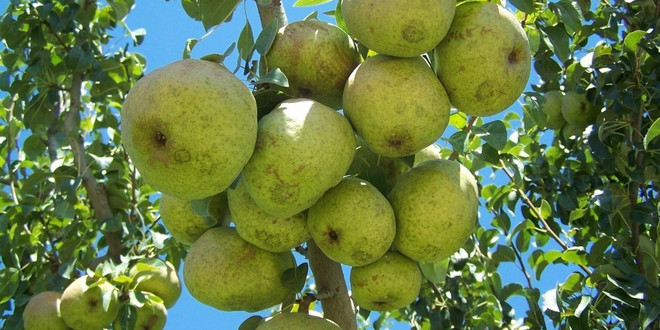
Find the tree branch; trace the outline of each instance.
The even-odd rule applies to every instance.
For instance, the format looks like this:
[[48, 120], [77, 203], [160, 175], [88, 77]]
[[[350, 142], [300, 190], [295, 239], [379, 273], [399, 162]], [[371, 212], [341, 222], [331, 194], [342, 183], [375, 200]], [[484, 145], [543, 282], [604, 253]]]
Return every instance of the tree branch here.
[[[79, 132], [80, 114], [82, 109], [81, 100], [81, 91], [83, 82], [83, 78], [81, 74], [75, 74], [72, 79], [70, 94], [70, 103], [65, 115], [64, 127], [73, 155], [75, 164], [79, 175], [85, 188], [96, 218], [101, 224], [114, 216], [109, 204], [106, 187], [101, 183], [97, 182], [91, 171], [88, 170], [89, 166], [84, 147], [84, 141]], [[108, 245], [107, 257], [116, 262], [120, 262], [121, 250], [121, 232], [116, 232], [102, 231], [103, 234], [107, 241]]]
[[280, 0], [272, 0], [270, 4], [266, 5], [259, 5], [259, 1], [255, 0], [258, 10], [262, 26], [262, 28], [266, 26], [274, 19], [278, 19], [278, 27], [282, 27], [288, 24], [286, 13], [282, 4]]
[[[539, 220], [542, 224], [545, 230], [562, 248], [565, 251], [569, 249], [568, 245], [564, 242], [561, 239], [552, 229], [546, 220], [543, 216], [541, 212], [525, 194], [522, 190], [518, 188], [513, 188], [517, 194], [530, 209]], [[511, 183], [515, 181], [513, 174], [509, 172], [504, 162], [500, 158], [500, 164], [502, 168], [511, 181]], [[591, 275], [592, 271], [585, 266], [581, 265], [578, 266], [584, 270], [586, 274]]]
[[342, 269], [340, 264], [329, 259], [318, 247], [312, 239], [307, 242], [309, 254], [310, 264], [314, 276], [318, 294], [317, 298], [323, 298], [321, 301], [325, 317], [335, 322], [344, 330], [352, 330], [357, 329], [356, 316], [349, 295]]

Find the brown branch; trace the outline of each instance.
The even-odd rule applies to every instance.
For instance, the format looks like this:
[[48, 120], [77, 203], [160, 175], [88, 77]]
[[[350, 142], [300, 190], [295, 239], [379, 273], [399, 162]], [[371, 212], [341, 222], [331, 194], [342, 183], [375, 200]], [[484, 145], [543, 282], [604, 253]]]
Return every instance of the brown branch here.
[[286, 13], [282, 4], [280, 0], [272, 0], [271, 4], [265, 5], [259, 5], [258, 0], [254, 0], [257, 4], [259, 14], [262, 27], [266, 26], [274, 19], [278, 19], [278, 27], [282, 27], [288, 24]]
[[[561, 246], [564, 251], [569, 249], [568, 245], [553, 231], [549, 224], [543, 216], [541, 212], [520, 188], [513, 188], [517, 194], [530, 209], [534, 215], [538, 218], [546, 232]], [[509, 171], [504, 162], [500, 158], [500, 164], [503, 170], [512, 182], [516, 182], [515, 181], [513, 174]], [[591, 270], [585, 266], [579, 265], [580, 269], [581, 268], [589, 275], [593, 274]]]
[[[645, 273], [644, 260], [644, 254], [639, 247], [640, 227], [640, 223], [634, 220], [631, 220], [631, 229], [633, 253], [635, 254], [635, 260], [639, 272], [643, 274]], [[633, 124], [634, 124], [633, 135], [634, 133], [633, 142], [633, 146], [642, 144], [642, 133], [641, 133], [643, 117], [643, 105], [642, 105]], [[640, 190], [641, 186], [639, 182], [634, 182], [631, 187], [628, 197], [633, 209], [638, 202], [638, 191]], [[643, 160], [644, 150], [637, 150], [636, 164], [638, 167], [642, 167], [644, 159]]]
[[[8, 169], [9, 185], [11, 193], [12, 199], [15, 205], [19, 204], [18, 198], [15, 186], [14, 176], [14, 172], [12, 169], [12, 165], [11, 154], [14, 142], [14, 138], [12, 135], [12, 130], [7, 128], [7, 153], [5, 162], [6, 162]], [[7, 124], [11, 127], [13, 119], [13, 114], [18, 95], [14, 95], [11, 100], [8, 110], [8, 115]]]
[[[467, 123], [464, 129], [463, 130], [469, 133], [470, 132], [472, 127], [478, 118], [477, 116], [473, 116], [469, 118]], [[452, 161], [457, 159], [459, 155], [458, 151], [453, 151], [449, 158], [449, 160], [453, 160]]]
[[356, 316], [352, 306], [342, 269], [340, 264], [329, 259], [320, 249], [311, 238], [308, 242], [308, 247], [310, 264], [315, 280], [316, 287], [319, 294], [323, 294], [324, 298], [321, 302], [324, 313], [324, 317], [333, 321], [339, 325], [341, 329], [348, 330], [357, 330]]
[[[69, 93], [70, 94], [69, 107], [65, 114], [64, 129], [68, 139], [73, 155], [75, 164], [79, 175], [85, 188], [96, 218], [101, 224], [106, 221], [113, 219], [114, 215], [110, 207], [106, 188], [104, 184], [98, 182], [92, 173], [89, 169], [89, 164], [85, 153], [83, 137], [79, 134], [80, 117], [80, 113], [82, 109], [81, 98], [81, 92], [83, 81], [83, 77], [79, 74], [75, 74], [72, 79], [71, 87]], [[116, 232], [102, 231], [103, 234], [107, 241], [108, 245], [107, 257], [116, 262], [120, 262], [121, 248], [121, 232]]]

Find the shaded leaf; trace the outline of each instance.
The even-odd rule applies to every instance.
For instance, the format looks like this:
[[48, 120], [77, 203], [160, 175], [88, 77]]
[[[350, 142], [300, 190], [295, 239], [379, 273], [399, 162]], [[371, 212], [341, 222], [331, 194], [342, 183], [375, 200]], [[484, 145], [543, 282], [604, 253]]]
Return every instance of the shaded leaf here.
[[239, 330], [253, 330], [257, 328], [264, 318], [258, 315], [254, 315], [249, 317], [241, 323], [238, 329]]

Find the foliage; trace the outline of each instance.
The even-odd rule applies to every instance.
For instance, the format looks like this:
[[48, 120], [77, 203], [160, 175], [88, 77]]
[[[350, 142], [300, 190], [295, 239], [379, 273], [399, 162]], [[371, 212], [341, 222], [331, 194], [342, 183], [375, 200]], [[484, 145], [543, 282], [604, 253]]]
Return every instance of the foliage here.
[[[660, 12], [658, 4], [650, 0], [600, 2], [511, 0], [511, 4], [532, 44], [534, 76], [531, 89], [522, 96], [522, 113], [510, 112], [499, 117], [469, 118], [458, 112], [452, 114], [451, 127], [443, 138], [443, 157], [458, 160], [479, 176], [482, 203], [480, 225], [469, 242], [446, 262], [421, 266], [428, 280], [414, 305], [373, 316], [368, 321], [377, 329], [397, 319], [417, 329], [456, 328], [658, 328], [660, 316], [660, 251], [658, 217], [660, 84], [659, 80], [660, 42], [656, 29]], [[0, 300], [5, 328], [20, 327], [22, 310], [30, 296], [45, 290], [62, 290], [72, 279], [91, 270], [112, 280], [123, 291], [123, 300], [137, 307], [144, 298], [132, 291], [134, 279], [127, 274], [128, 266], [147, 256], [163, 256], [177, 267], [186, 249], [169, 238], [158, 218], [158, 193], [142, 182], [123, 150], [118, 130], [122, 99], [144, 71], [145, 59], [125, 45], [112, 45], [116, 32], [133, 48], [143, 41], [144, 31], [130, 31], [123, 22], [133, 5], [133, 0], [111, 0], [105, 6], [89, 0], [12, 0], [0, 22], [3, 43], [0, 88], [6, 93], [0, 108], [0, 183], [0, 246], [7, 247], [1, 251]], [[261, 72], [257, 55], [267, 53], [278, 25], [270, 24], [255, 36], [248, 21], [238, 40], [222, 53], [206, 56], [220, 63], [236, 49], [240, 62], [236, 69], [253, 81], [260, 107], [279, 96], [260, 89], [263, 83], [287, 84], [281, 71]], [[603, 109], [597, 120], [575, 136], [547, 129], [541, 107], [546, 90], [586, 92], [589, 100]], [[186, 13], [211, 32], [231, 17], [240, 1], [183, 0]], [[548, 269], [564, 264], [567, 273], [554, 290], [543, 292], [537, 287]], [[501, 276], [504, 268], [517, 268], [527, 281], [519, 284]], [[300, 292], [302, 268], [285, 281]], [[529, 305], [525, 311], [513, 310], [511, 301], [521, 298]], [[197, 39], [190, 39], [182, 57], [189, 57]], [[328, 13], [341, 25], [340, 1], [336, 11]], [[317, 5], [328, 1], [298, 1], [296, 5]], [[125, 307], [122, 320], [129, 323], [131, 313]], [[363, 309], [357, 319], [365, 320], [371, 314]]]

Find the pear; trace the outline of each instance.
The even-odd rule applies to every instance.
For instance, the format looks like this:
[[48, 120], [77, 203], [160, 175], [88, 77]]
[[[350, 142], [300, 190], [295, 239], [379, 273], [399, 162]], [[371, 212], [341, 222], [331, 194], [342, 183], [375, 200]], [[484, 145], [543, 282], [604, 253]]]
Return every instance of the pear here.
[[290, 23], [279, 30], [266, 56], [266, 60], [269, 70], [278, 68], [287, 76], [289, 87], [274, 86], [294, 98], [307, 98], [315, 100], [331, 108], [338, 109], [342, 107], [342, 92], [347, 79], [356, 66], [362, 61], [361, 56], [351, 38], [340, 28], [329, 23], [316, 20], [305, 20]]
[[23, 312], [23, 322], [25, 330], [65, 330], [70, 329], [63, 320], [60, 315], [60, 300], [62, 295], [60, 292], [48, 291], [44, 291], [33, 296], [27, 304]]
[[351, 125], [344, 116], [323, 104], [307, 99], [292, 99], [283, 102], [259, 121], [258, 138], [254, 154], [244, 168], [241, 177], [249, 194], [260, 208], [271, 215], [286, 218], [301, 212], [315, 203], [325, 191], [339, 183], [349, 167], [355, 154], [355, 138]]
[[430, 263], [436, 262], [448, 257], [459, 249], [466, 241], [472, 233], [476, 225], [479, 201], [476, 180], [469, 170], [458, 162], [442, 159], [424, 161], [403, 174], [396, 182], [388, 197], [395, 213], [397, 229], [396, 236], [393, 244], [396, 250], [416, 261]]
[[[134, 329], [145, 330], [162, 330], [165, 326], [167, 318], [167, 309], [164, 304], [151, 299], [147, 298], [143, 305], [135, 308], [135, 316], [136, 314]], [[114, 326], [114, 330], [122, 330], [123, 328], [120, 323], [115, 321]], [[152, 294], [144, 292], [148, 296]]]
[[388, 157], [401, 157], [411, 155], [436, 141], [442, 134], [448, 125], [450, 110], [450, 105], [445, 90], [425, 60], [420, 57], [398, 58], [380, 55], [365, 59], [350, 76], [345, 87], [343, 98], [344, 113], [359, 135], [363, 137], [369, 147], [378, 154]]
[[284, 252], [298, 246], [309, 239], [311, 236], [307, 227], [307, 215], [304, 211], [290, 217], [282, 218], [270, 215], [259, 208], [254, 202], [248, 193], [243, 182], [239, 181], [235, 188], [226, 190], [231, 214], [236, 230], [241, 237], [248, 242], [262, 249], [272, 252]]
[[378, 53], [400, 57], [414, 57], [430, 51], [445, 37], [453, 18], [456, 4], [456, 0], [343, 0], [341, 8], [343, 18], [347, 28], [353, 37], [370, 49]]
[[579, 93], [572, 91], [567, 91], [563, 99], [561, 110], [563, 117], [566, 121], [566, 122], [575, 126], [586, 126], [594, 121], [599, 113], [599, 109], [588, 100], [585, 93]]
[[296, 266], [294, 257], [291, 252], [275, 253], [260, 249], [242, 239], [234, 228], [217, 227], [208, 230], [192, 245], [185, 259], [183, 267], [183, 275], [184, 283], [192, 296], [202, 303], [224, 311], [234, 311], [239, 310], [253, 312], [272, 307], [282, 302], [290, 292], [280, 281], [283, 272]]
[[145, 181], [161, 192], [186, 200], [201, 199], [218, 194], [227, 188], [235, 179], [252, 154], [256, 140], [257, 120], [256, 102], [248, 87], [222, 65], [202, 60], [184, 59], [148, 73], [133, 86], [124, 102], [121, 114], [122, 140], [127, 153]]
[[[191, 206], [191, 201], [183, 200], [171, 195], [162, 194], [159, 210], [160, 216], [163, 224], [174, 239], [183, 244], [190, 245], [208, 229], [216, 225], [218, 223], [209, 223], [207, 219], [194, 211]], [[228, 212], [227, 199], [226, 192], [213, 196], [209, 204], [208, 214], [219, 223], [224, 219]]]
[[524, 89], [529, 78], [531, 69], [531, 50], [526, 34], [514, 14], [497, 3], [470, 1], [458, 4], [452, 23], [446, 36], [434, 50], [436, 72], [447, 91], [451, 103], [456, 109], [472, 116], [490, 116], [505, 110], [516, 101]]
[[170, 308], [176, 303], [180, 296], [182, 291], [180, 280], [176, 268], [168, 261], [163, 261], [159, 259], [149, 259], [141, 261], [130, 269], [130, 274], [134, 276], [138, 283], [134, 290], [149, 292], [161, 298], [165, 307]]
[[352, 268], [350, 272], [350, 281], [353, 299], [356, 304], [363, 308], [374, 311], [387, 311], [402, 308], [414, 302], [420, 291], [422, 279], [422, 274], [416, 262], [397, 252], [390, 251], [375, 262], [368, 265]]
[[329, 190], [309, 209], [307, 223], [310, 231], [315, 242], [328, 258], [346, 265], [355, 266], [365, 265], [373, 262], [380, 258], [390, 248], [395, 236], [395, 222], [394, 213], [387, 199], [370, 183], [362, 179], [351, 177], [346, 177], [336, 186]]
[[581, 124], [567, 123], [561, 128], [562, 137], [566, 140], [573, 140], [578, 138], [582, 136], [585, 129], [585, 125]]
[[341, 330], [341, 328], [334, 322], [328, 319], [304, 313], [291, 313], [283, 312], [267, 319], [254, 330], [284, 330], [282, 329], [291, 330]]
[[85, 275], [78, 278], [68, 285], [62, 294], [60, 305], [61, 317], [68, 326], [76, 330], [103, 329], [117, 318], [120, 304], [118, 297], [118, 290], [108, 281], [104, 278], [93, 278]]
[[417, 165], [428, 160], [441, 159], [441, 148], [435, 144], [431, 144], [415, 154], [413, 166]]
[[567, 123], [562, 114], [562, 106], [564, 95], [561, 91], [557, 90], [553, 90], [545, 93], [545, 102], [541, 106], [541, 110], [546, 114], [547, 118], [546, 123], [546, 127], [555, 130], [559, 129]]

